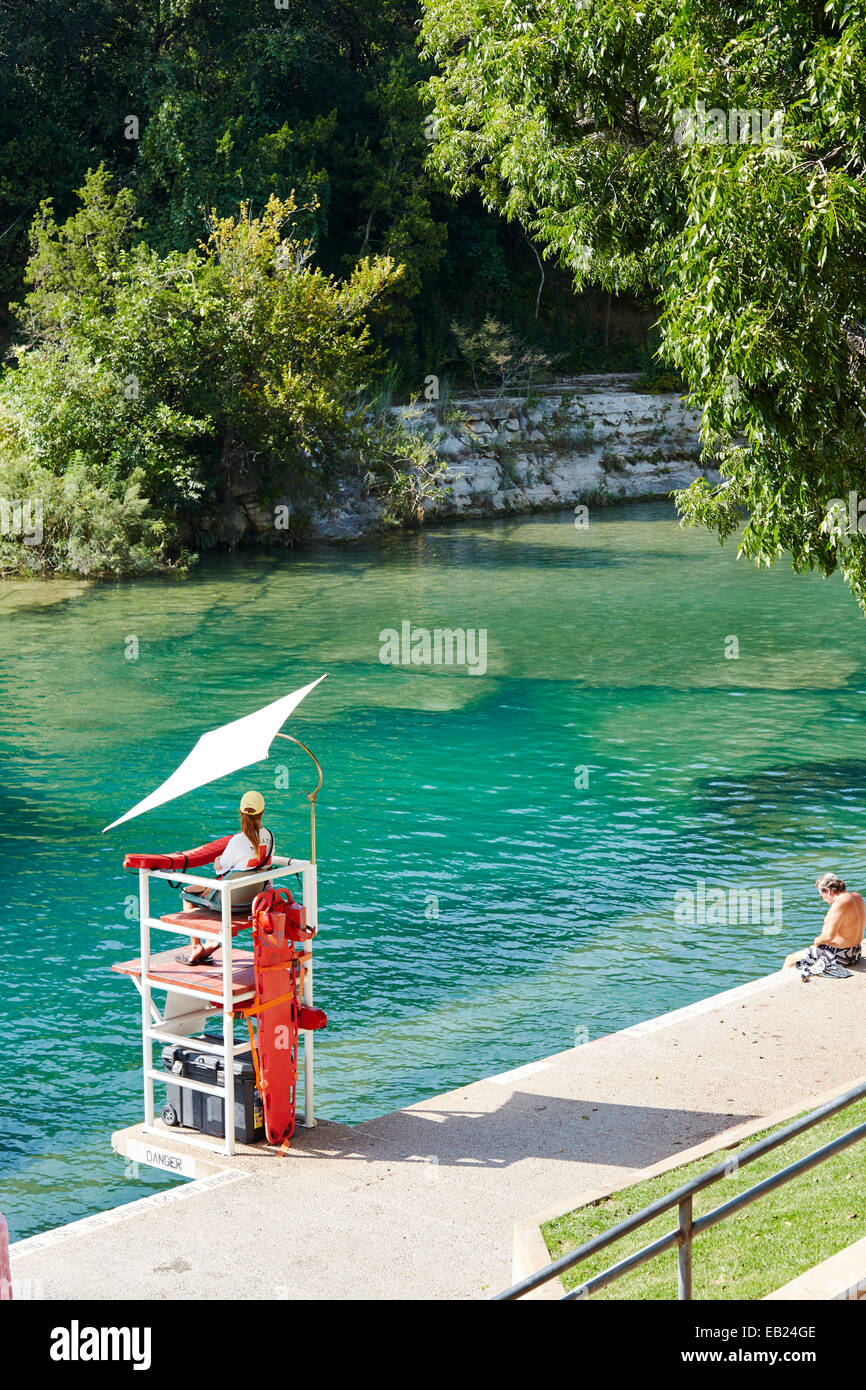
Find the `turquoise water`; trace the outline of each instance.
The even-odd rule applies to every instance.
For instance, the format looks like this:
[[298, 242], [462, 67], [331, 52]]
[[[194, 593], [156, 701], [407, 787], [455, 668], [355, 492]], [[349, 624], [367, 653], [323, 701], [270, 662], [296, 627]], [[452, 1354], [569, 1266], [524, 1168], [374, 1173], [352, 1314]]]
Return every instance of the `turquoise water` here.
[[[237, 797], [248, 784], [262, 787], [280, 850], [306, 853], [308, 762], [292, 751], [102, 836], [99, 830], [166, 777], [202, 732], [330, 671], [288, 727], [317, 751], [326, 772], [319, 808], [320, 911], [316, 995], [331, 1021], [317, 1048], [317, 1112], [351, 1123], [549, 1054], [763, 974], [819, 925], [821, 905], [812, 885], [818, 871], [836, 867], [862, 888], [866, 625], [841, 582], [755, 570], [705, 534], [679, 531], [668, 504], [632, 504], [594, 514], [588, 531], [575, 531], [571, 514], [446, 526], [355, 548], [207, 561], [190, 579], [98, 585], [0, 585], [2, 1007], [0, 1205], [18, 1238], [164, 1187], [160, 1176], [128, 1172], [110, 1150], [109, 1133], [140, 1118], [139, 996], [109, 965], [137, 953], [137, 927], [124, 913], [136, 880], [121, 869], [124, 852], [194, 845], [235, 829]], [[488, 672], [381, 664], [379, 633], [402, 625], [487, 629]], [[783, 894], [783, 921], [683, 923], [674, 893], [711, 887], [766, 888]], [[285, 760], [290, 790], [274, 789]]]

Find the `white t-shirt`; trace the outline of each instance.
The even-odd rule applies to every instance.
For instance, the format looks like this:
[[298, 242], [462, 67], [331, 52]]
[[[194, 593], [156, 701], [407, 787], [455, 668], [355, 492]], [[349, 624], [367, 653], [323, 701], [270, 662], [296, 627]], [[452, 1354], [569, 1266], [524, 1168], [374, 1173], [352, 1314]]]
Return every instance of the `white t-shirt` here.
[[261, 838], [258, 852], [254, 849], [253, 844], [243, 832], [239, 832], [232, 837], [225, 849], [219, 856], [219, 876], [222, 877], [231, 872], [244, 869], [253, 871], [266, 862], [273, 851], [273, 838], [270, 832], [262, 826], [260, 833]]

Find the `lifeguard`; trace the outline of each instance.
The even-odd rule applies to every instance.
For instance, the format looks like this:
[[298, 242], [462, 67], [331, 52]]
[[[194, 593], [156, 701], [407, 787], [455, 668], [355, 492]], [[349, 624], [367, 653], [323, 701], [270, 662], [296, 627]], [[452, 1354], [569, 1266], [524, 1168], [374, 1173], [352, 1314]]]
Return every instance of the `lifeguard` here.
[[[266, 802], [256, 789], [245, 792], [240, 802], [241, 829], [229, 841], [214, 863], [217, 878], [222, 879], [264, 869], [270, 865], [275, 846], [274, 835], [261, 824]], [[205, 946], [199, 938], [192, 938], [192, 948], [177, 957], [178, 962], [187, 965], [199, 965], [208, 960], [219, 947], [218, 943]], [[219, 895], [215, 889], [198, 892], [186, 889], [182, 891], [183, 903], [219, 911]], [[233, 907], [249, 907], [256, 894], [271, 887], [270, 882], [239, 890], [233, 896]]]

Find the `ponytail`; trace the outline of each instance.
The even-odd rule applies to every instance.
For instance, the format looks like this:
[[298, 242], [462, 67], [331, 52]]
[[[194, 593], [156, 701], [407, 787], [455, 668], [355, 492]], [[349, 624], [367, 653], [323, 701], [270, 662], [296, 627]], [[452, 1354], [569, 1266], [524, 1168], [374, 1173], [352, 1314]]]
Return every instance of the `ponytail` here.
[[256, 852], [258, 852], [261, 843], [260, 836], [261, 829], [262, 813], [254, 814], [243, 811], [241, 813], [241, 823], [242, 833], [246, 835]]

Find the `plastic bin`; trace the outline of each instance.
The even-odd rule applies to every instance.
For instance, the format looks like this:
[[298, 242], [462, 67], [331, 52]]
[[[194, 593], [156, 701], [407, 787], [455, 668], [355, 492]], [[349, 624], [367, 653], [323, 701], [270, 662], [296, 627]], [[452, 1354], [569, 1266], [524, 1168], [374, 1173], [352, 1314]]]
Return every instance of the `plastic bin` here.
[[[166, 1102], [162, 1112], [163, 1121], [170, 1125], [181, 1125], [211, 1136], [225, 1137], [224, 1102], [222, 1098], [168, 1082], [166, 1089]], [[248, 1049], [234, 1058], [234, 1094], [235, 1136], [238, 1142], [254, 1143], [264, 1139], [265, 1135], [262, 1099], [255, 1085], [255, 1073], [250, 1053]], [[223, 1085], [223, 1059], [211, 1053], [204, 1053], [196, 1048], [194, 1038], [190, 1046], [170, 1045], [162, 1049], [163, 1066], [167, 1073], [179, 1075], [210, 1085]]]

